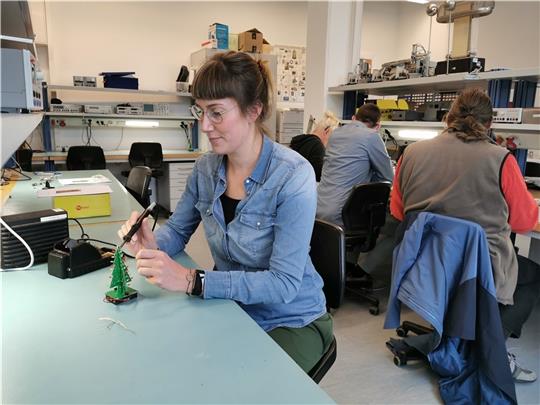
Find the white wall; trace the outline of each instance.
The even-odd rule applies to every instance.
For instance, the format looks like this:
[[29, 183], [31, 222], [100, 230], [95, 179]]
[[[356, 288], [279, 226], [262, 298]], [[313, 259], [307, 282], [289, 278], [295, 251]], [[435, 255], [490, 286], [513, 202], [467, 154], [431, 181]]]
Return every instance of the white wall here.
[[540, 66], [540, 2], [536, 1], [497, 1], [493, 14], [479, 19], [479, 35], [478, 42], [479, 56], [486, 57], [486, 64], [488, 68], [501, 67], [515, 68], [534, 67]]
[[401, 59], [398, 54], [397, 47], [398, 42], [399, 12], [399, 4], [391, 1], [365, 1], [364, 3], [360, 49], [361, 58], [372, 59], [372, 68], [379, 69], [382, 63], [394, 60]]
[[[486, 58], [486, 69], [498, 67], [521, 68], [540, 66], [540, 1], [496, 1], [495, 8], [491, 15], [478, 18], [478, 56]], [[379, 1], [366, 1], [364, 7], [363, 28], [361, 46], [362, 57], [373, 59], [373, 67], [378, 69], [383, 62], [409, 58], [413, 43], [421, 43], [427, 50], [429, 39], [429, 29], [430, 17], [425, 13], [426, 5], [405, 2]], [[431, 44], [432, 60], [437, 61], [444, 60], [447, 51], [448, 29], [449, 25], [437, 23], [434, 16], [433, 20]]]
[[46, 2], [46, 6], [49, 51], [50, 83], [72, 85], [72, 75], [96, 75], [103, 71], [135, 71], [141, 89], [174, 91], [175, 81], [181, 65], [189, 65], [190, 54], [200, 48], [200, 43], [207, 38], [208, 26], [216, 21], [229, 25], [230, 32], [237, 33], [255, 27], [259, 29], [270, 43], [300, 46], [306, 46], [307, 2], [140, 2], [136, 1], [122, 2]]

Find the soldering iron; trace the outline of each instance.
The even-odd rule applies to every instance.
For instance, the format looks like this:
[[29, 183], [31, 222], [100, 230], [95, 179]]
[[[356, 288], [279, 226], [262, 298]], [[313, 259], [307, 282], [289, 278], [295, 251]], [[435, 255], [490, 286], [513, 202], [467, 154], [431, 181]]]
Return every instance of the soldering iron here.
[[137, 219], [135, 223], [134, 223], [129, 231], [123, 238], [123, 242], [119, 245], [118, 249], [122, 248], [127, 242], [131, 241], [132, 236], [139, 230], [142, 224], [143, 220], [151, 214], [156, 204], [155, 202], [152, 202], [141, 214]]

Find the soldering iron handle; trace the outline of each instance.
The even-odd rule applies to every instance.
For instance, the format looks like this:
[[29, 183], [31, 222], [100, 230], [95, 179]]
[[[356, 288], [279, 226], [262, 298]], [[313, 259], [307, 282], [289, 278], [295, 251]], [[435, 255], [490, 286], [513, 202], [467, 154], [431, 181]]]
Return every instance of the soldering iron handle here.
[[133, 236], [140, 228], [144, 219], [149, 216], [156, 205], [155, 201], [149, 205], [137, 219], [135, 223], [132, 226], [126, 235], [124, 235], [123, 240], [125, 242], [129, 242]]

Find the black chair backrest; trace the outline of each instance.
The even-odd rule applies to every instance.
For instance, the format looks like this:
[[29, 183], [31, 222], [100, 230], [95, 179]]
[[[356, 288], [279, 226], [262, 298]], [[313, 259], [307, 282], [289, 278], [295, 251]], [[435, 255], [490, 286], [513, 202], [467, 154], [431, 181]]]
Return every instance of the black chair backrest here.
[[149, 190], [150, 180], [152, 175], [152, 171], [149, 167], [143, 166], [136, 166], [131, 169], [127, 181], [126, 188], [135, 199], [145, 208], [150, 204], [150, 194]]
[[33, 153], [32, 149], [18, 149], [15, 154], [15, 157], [18, 163], [23, 171], [32, 171], [32, 159]]
[[98, 146], [72, 146], [68, 149], [68, 153], [66, 161], [67, 170], [87, 170], [106, 169], [106, 164], [105, 157], [102, 148]]
[[152, 169], [161, 169], [163, 164], [163, 155], [161, 143], [149, 142], [136, 142], [131, 145], [128, 159], [131, 167], [140, 166], [146, 166]]
[[359, 184], [354, 186], [342, 210], [342, 218], [346, 236], [361, 236], [365, 238], [365, 246], [362, 251], [371, 250], [374, 246], [380, 230], [385, 223], [389, 197], [391, 186], [391, 182], [375, 182], [373, 183]]
[[311, 240], [310, 256], [315, 268], [322, 278], [324, 282], [324, 291], [326, 298], [328, 308], [337, 309], [341, 304], [343, 300], [345, 288], [345, 238], [342, 228], [334, 224], [316, 218]]
[[337, 357], [337, 343], [335, 337], [334, 337], [329, 347], [315, 366], [310, 370], [308, 374], [317, 385], [322, 379], [331, 367], [335, 361]]

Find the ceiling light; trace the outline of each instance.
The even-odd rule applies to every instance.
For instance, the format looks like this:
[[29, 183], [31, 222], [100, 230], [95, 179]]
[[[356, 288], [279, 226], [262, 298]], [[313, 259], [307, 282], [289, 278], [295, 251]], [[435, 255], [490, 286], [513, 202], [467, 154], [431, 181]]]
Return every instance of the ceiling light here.
[[421, 4], [426, 4], [430, 1], [428, 0], [406, 0], [409, 2]]
[[429, 139], [433, 138], [438, 135], [438, 131], [428, 130], [414, 130], [408, 129], [406, 130], [399, 130], [398, 133], [399, 138], [403, 139], [412, 140], [416, 140]]
[[159, 127], [159, 123], [158, 121], [138, 120], [126, 120], [124, 124], [128, 127], [147, 128]]

